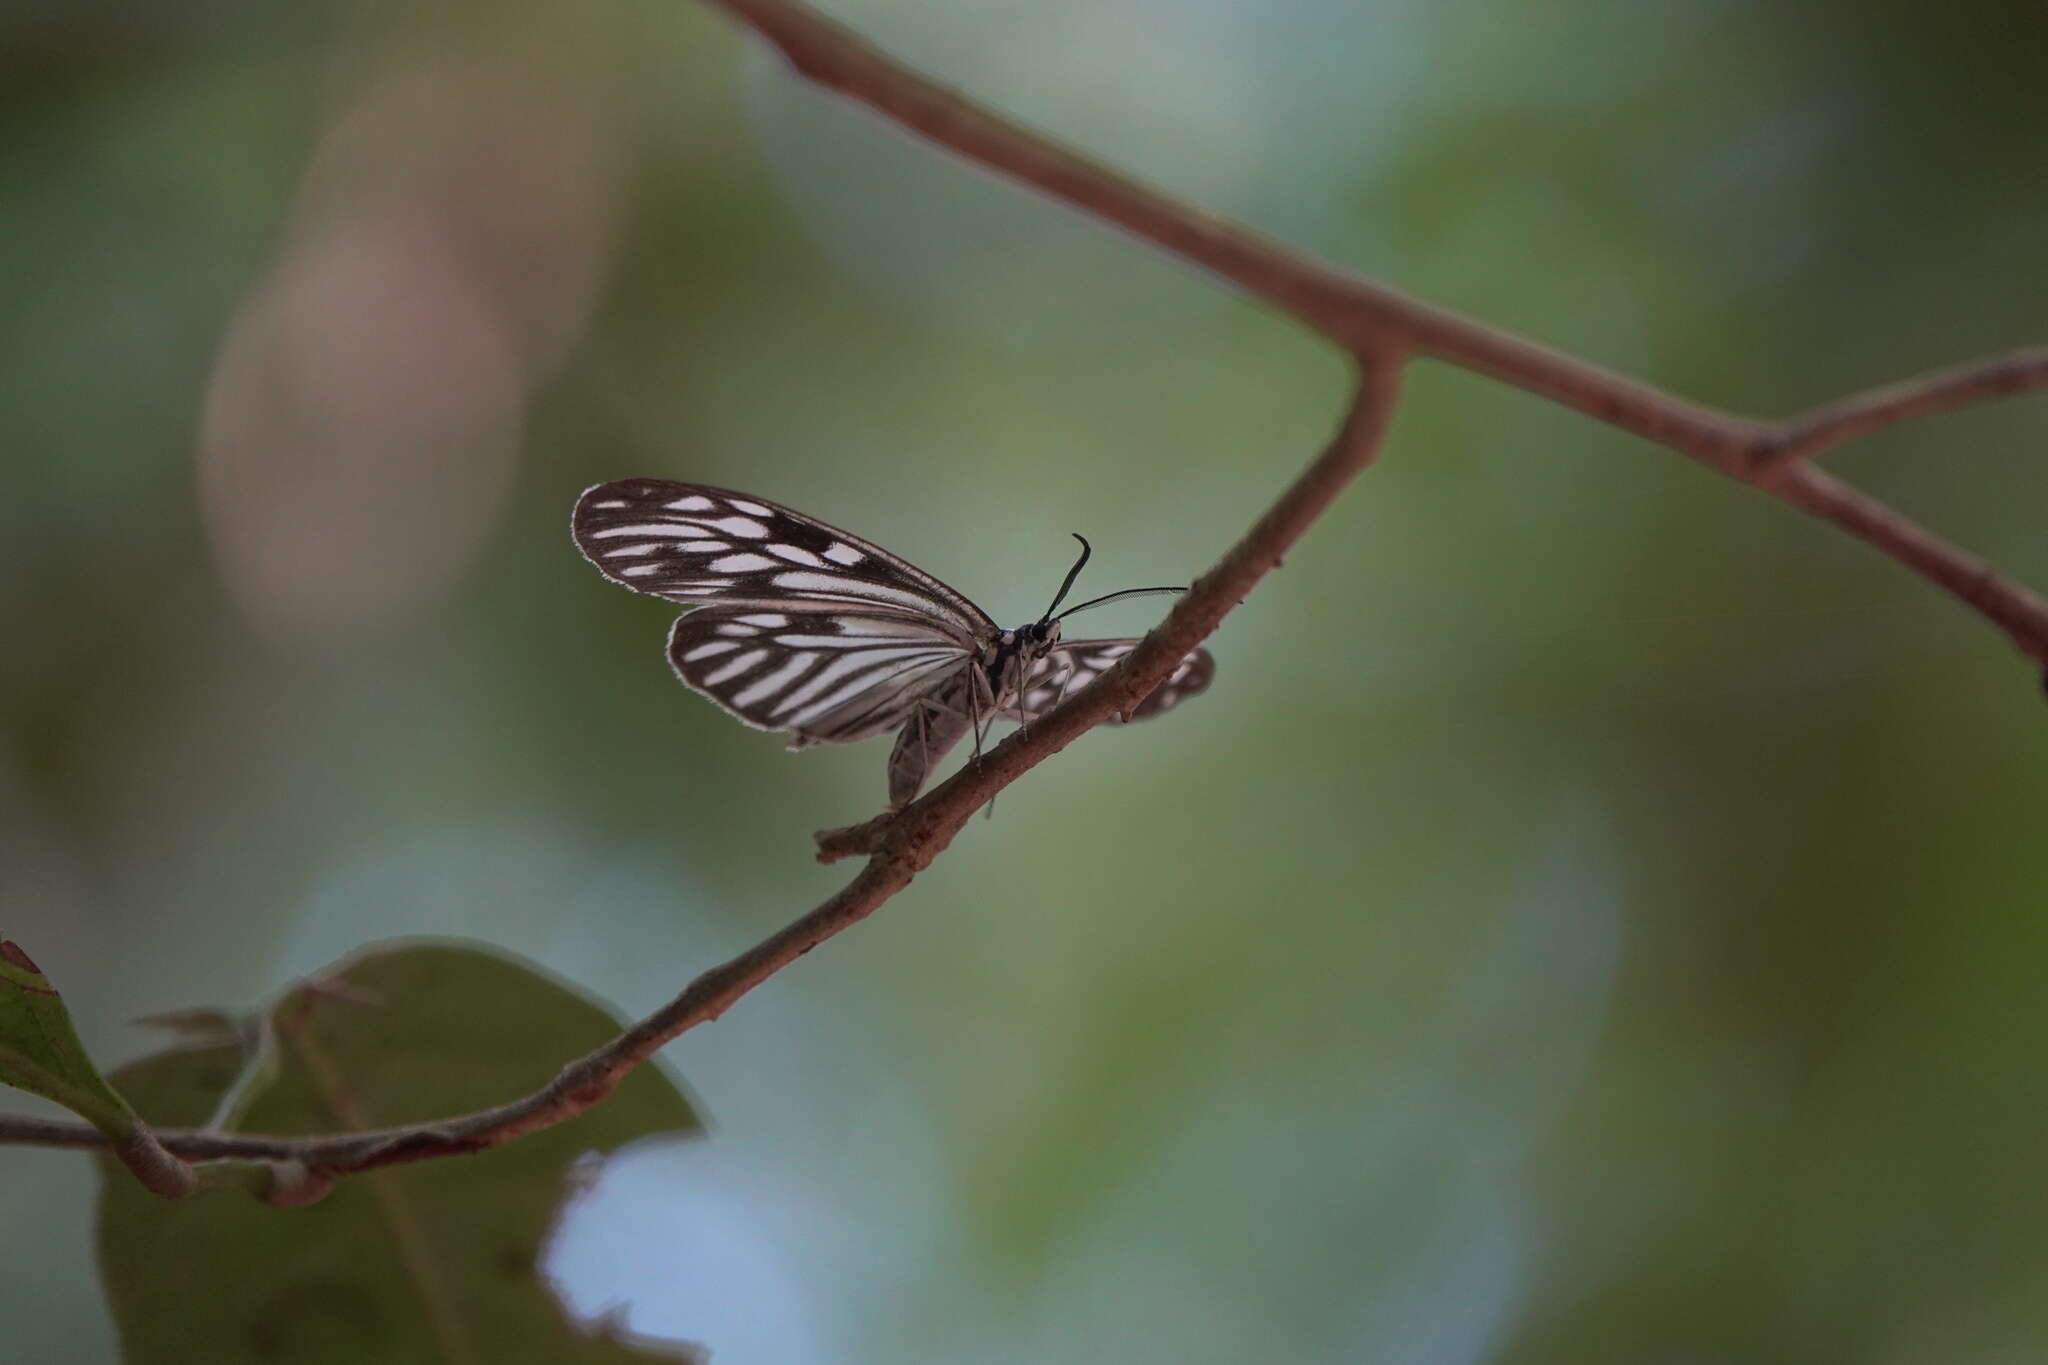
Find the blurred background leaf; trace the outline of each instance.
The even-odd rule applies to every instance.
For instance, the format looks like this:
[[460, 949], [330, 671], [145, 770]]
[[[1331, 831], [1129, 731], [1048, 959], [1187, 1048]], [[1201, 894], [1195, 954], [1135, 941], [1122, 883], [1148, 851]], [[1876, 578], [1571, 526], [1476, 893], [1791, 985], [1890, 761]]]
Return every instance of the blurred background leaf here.
[[[567, 1224], [549, 1265], [576, 1304], [747, 1362], [1026, 1360], [2003, 1361], [2048, 1333], [2048, 1108], [2036, 1077], [2048, 943], [2048, 712], [2001, 640], [1930, 589], [1833, 532], [1671, 456], [1468, 375], [1419, 369], [1383, 460], [1215, 639], [1217, 684], [1159, 724], [1092, 736], [1019, 785], [902, 899], [672, 1051], [721, 1123], [716, 1140], [620, 1158]], [[1326, 436], [1344, 396], [1341, 364], [1286, 323], [1044, 202], [969, 172], [813, 90], [711, 10], [678, 5], [146, 6], [102, 0], [8, 11], [0, 246], [10, 264], [0, 519], [0, 915], [93, 1015], [79, 1024], [95, 1056], [135, 1054], [123, 1017], [260, 994], [383, 934], [453, 933], [504, 944], [635, 1013], [815, 902], [839, 877], [808, 862], [807, 831], [870, 814], [883, 792], [881, 745], [787, 755], [679, 688], [659, 658], [667, 611], [602, 583], [567, 544], [567, 509], [584, 485], [635, 474], [708, 481], [781, 499], [896, 549], [1012, 620], [1042, 605], [1081, 530], [1105, 587], [1196, 574]], [[834, 16], [1037, 127], [1306, 247], [1711, 403], [1778, 415], [1899, 375], [2044, 338], [2042, 13], [2034, 5], [1480, 4], [1066, 0], [1029, 6], [838, 0]], [[1861, 484], [2032, 584], [2048, 583], [2048, 407], [2030, 399], [1897, 430], [1833, 458]], [[0, 1249], [24, 1358], [110, 1359], [115, 1346], [90, 1256], [90, 1170], [74, 1153], [11, 1150], [0, 1164], [0, 1211], [43, 1234]], [[1108, 634], [1155, 619], [1139, 602], [1092, 618]]]
[[[603, 1104], [566, 1123], [473, 1157], [392, 1167], [341, 1180], [320, 1202], [288, 1210], [269, 1207], [229, 1182], [174, 1204], [153, 1198], [105, 1156], [98, 1219], [99, 1258], [127, 1360], [135, 1362], [566, 1361], [612, 1362], [693, 1358], [679, 1347], [636, 1345], [603, 1326], [575, 1326], [564, 1314], [541, 1270], [546, 1243], [564, 1202], [600, 1169], [589, 1154], [609, 1154], [638, 1138], [691, 1134], [700, 1124], [659, 1065], [640, 1068]], [[145, 1115], [164, 1127], [207, 1125], [231, 1095], [236, 1111], [226, 1130], [294, 1136], [383, 1127], [460, 1114], [505, 1102], [544, 1085], [565, 1060], [607, 1042], [621, 1023], [545, 975], [496, 953], [458, 944], [381, 944], [278, 997], [266, 1010], [274, 1050], [259, 1058], [234, 1041], [182, 1047], [131, 1063], [117, 1074]]]

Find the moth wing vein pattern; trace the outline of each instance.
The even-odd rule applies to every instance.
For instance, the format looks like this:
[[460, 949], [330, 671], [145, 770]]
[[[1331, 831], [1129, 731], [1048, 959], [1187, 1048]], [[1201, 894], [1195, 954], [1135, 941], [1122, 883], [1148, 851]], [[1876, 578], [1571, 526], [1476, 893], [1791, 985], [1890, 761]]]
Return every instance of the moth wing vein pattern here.
[[[1137, 645], [1136, 639], [1062, 641], [1056, 610], [1089, 554], [1087, 543], [1050, 609], [1036, 622], [1006, 631], [963, 594], [875, 544], [766, 499], [705, 485], [641, 478], [601, 484], [584, 491], [572, 515], [572, 538], [583, 556], [615, 583], [687, 608], [671, 627], [666, 654], [680, 680], [750, 727], [789, 734], [792, 750], [900, 731], [888, 770], [891, 807], [910, 801], [946, 752], [971, 733], [978, 740], [996, 718], [1027, 722], [1099, 676]], [[1198, 648], [1131, 714], [1132, 721], [1156, 715], [1206, 688], [1215, 668], [1210, 654]], [[1180, 589], [1131, 589], [1069, 609], [1069, 614], [1123, 596]]]

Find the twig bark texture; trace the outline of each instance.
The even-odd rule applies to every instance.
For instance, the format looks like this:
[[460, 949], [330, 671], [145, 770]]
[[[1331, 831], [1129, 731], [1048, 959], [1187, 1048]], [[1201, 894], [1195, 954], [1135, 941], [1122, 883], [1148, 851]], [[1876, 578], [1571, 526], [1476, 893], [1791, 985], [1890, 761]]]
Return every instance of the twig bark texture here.
[[[675, 999], [594, 1053], [571, 1063], [544, 1089], [492, 1110], [406, 1128], [299, 1139], [202, 1132], [162, 1132], [163, 1146], [189, 1160], [260, 1159], [327, 1176], [487, 1148], [574, 1116], [604, 1098], [623, 1076], [681, 1033], [720, 1014], [766, 978], [877, 909], [942, 852], [969, 817], [999, 791], [1107, 717], [1132, 709], [1232, 610], [1378, 452], [1407, 359], [1425, 356], [1489, 376], [1665, 446], [1841, 528], [1945, 589], [1997, 626], [2024, 655], [2048, 665], [2048, 603], [1905, 517], [1809, 465], [1811, 456], [1893, 424], [2048, 385], [2048, 348], [2023, 351], [1846, 398], [1785, 422], [1768, 423], [1716, 411], [1307, 257], [1239, 225], [1178, 201], [1039, 136], [896, 62], [838, 24], [791, 0], [710, 0], [770, 41], [803, 76], [874, 110], [938, 146], [1138, 237], [1298, 319], [1354, 358], [1360, 378], [1350, 410], [1329, 446], [1119, 666], [895, 815], [819, 836], [820, 859], [866, 855], [863, 869], [823, 904], [753, 948], [697, 977]], [[0, 1119], [0, 1141], [99, 1146], [99, 1134], [82, 1124]]]

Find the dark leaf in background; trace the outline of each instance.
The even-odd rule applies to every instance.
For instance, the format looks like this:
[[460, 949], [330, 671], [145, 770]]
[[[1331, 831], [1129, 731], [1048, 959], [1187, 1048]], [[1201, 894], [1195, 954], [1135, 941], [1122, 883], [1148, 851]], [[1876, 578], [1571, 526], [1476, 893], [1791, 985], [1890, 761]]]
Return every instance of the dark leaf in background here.
[[[587, 1176], [579, 1161], [649, 1135], [694, 1133], [702, 1126], [688, 1101], [656, 1065], [631, 1074], [610, 1098], [578, 1118], [476, 1156], [388, 1168], [342, 1179], [325, 1199], [300, 1209], [271, 1208], [228, 1180], [176, 1205], [154, 1198], [109, 1166], [100, 1199], [98, 1243], [106, 1286], [129, 1362], [618, 1362], [692, 1358], [681, 1345], [637, 1342], [570, 1322], [538, 1267], [564, 1198]], [[445, 943], [407, 943], [370, 949], [281, 997], [267, 1012], [271, 1042], [260, 1057], [235, 1041], [174, 1049], [121, 1068], [116, 1077], [144, 1114], [169, 1127], [205, 1123], [239, 1083], [228, 1126], [237, 1131], [306, 1136], [453, 1116], [503, 1102], [544, 1084], [563, 1063], [611, 1038], [619, 1024], [609, 1013], [544, 975], [497, 952]]]

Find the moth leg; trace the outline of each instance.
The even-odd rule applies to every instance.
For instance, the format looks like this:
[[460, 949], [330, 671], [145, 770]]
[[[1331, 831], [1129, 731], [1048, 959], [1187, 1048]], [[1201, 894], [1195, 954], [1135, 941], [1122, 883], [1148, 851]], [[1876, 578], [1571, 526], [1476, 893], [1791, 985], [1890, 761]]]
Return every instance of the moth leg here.
[[[974, 758], [977, 762], [982, 754], [982, 745], [996, 717], [997, 711], [993, 686], [982, 672], [978, 669], [973, 672], [970, 694], [971, 724], [974, 734]], [[983, 807], [984, 818], [993, 819], [994, 796]]]
[[[1070, 667], [1061, 672], [1058, 678], [1057, 691], [1047, 710], [1055, 709], [1065, 701], [1075, 673], [1074, 669]], [[1038, 717], [1024, 705], [1030, 691], [1027, 689], [1019, 693], [1018, 710], [1022, 723], [1027, 727]]]
[[1070, 667], [1061, 673], [1057, 697], [1054, 702], [1055, 707], [1063, 703], [1066, 699], [1077, 670]]
[[889, 810], [896, 810], [909, 803], [923, 786], [931, 771], [972, 727], [971, 717], [928, 699], [920, 699], [905, 722], [890, 755], [887, 772]]

